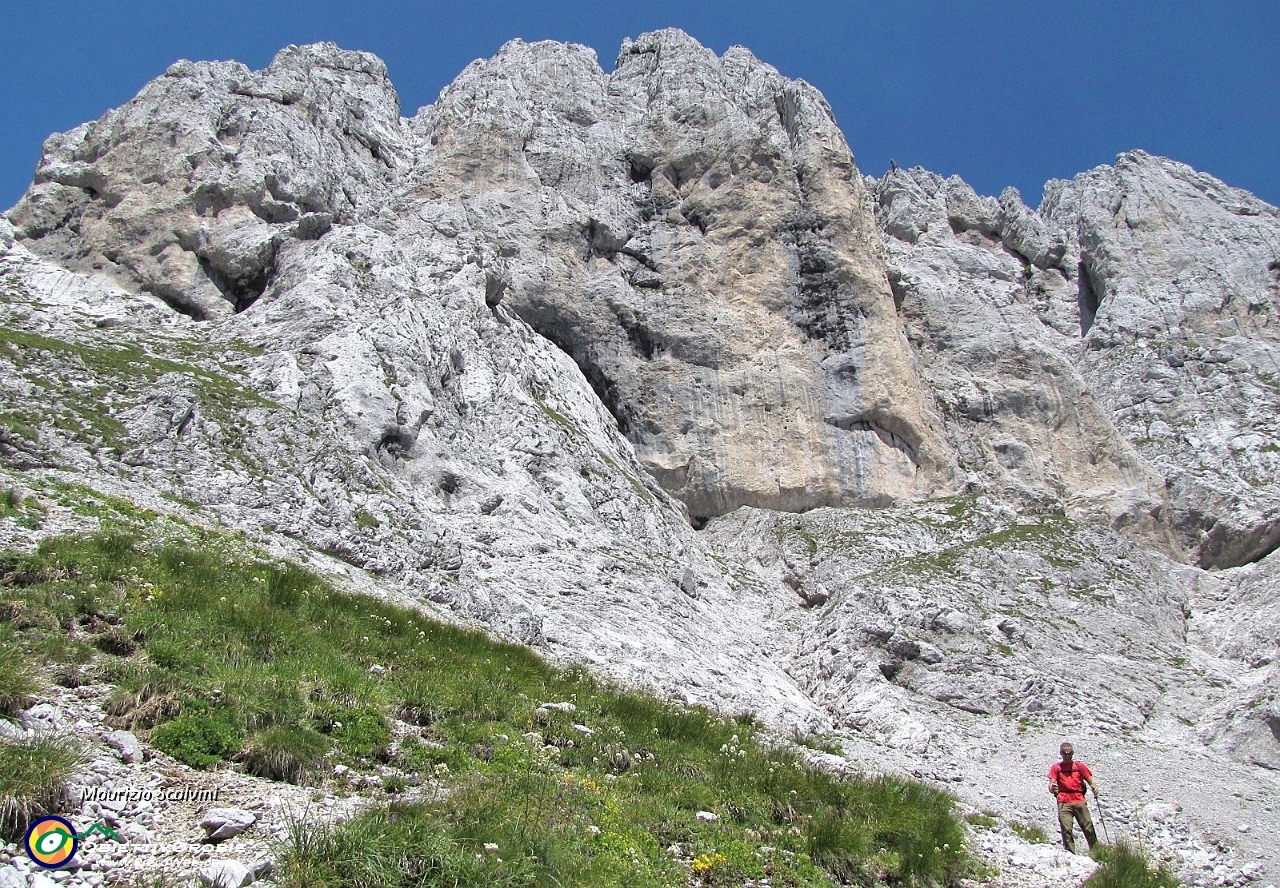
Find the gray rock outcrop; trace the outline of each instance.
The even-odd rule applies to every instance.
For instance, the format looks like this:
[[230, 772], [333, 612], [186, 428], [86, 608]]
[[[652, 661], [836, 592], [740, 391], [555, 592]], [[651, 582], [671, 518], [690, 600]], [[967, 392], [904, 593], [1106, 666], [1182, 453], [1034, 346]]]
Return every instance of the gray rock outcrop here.
[[318, 238], [333, 221], [346, 222], [371, 217], [386, 200], [397, 167], [406, 164], [398, 99], [382, 63], [371, 55], [319, 45], [284, 49], [268, 70], [257, 74], [238, 63], [176, 63], [125, 106], [68, 133], [52, 136], [45, 144], [34, 186], [10, 215], [20, 236], [39, 245], [41, 253], [82, 271], [106, 270], [136, 289], [154, 294], [177, 310], [197, 318], [214, 318], [247, 308], [275, 274], [275, 255], [287, 240]]
[[142, 762], [145, 758], [145, 750], [135, 735], [130, 732], [121, 730], [116, 730], [108, 733], [104, 738], [107, 745], [116, 750], [121, 760], [126, 763], [135, 763]]

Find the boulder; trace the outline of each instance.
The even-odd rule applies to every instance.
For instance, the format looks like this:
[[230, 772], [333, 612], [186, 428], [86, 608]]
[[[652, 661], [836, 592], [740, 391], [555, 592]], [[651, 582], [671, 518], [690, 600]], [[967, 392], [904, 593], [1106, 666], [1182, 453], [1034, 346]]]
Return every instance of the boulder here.
[[253, 825], [257, 819], [257, 815], [251, 811], [235, 808], [215, 808], [206, 812], [200, 824], [206, 832], [206, 841], [217, 843], [235, 837]]

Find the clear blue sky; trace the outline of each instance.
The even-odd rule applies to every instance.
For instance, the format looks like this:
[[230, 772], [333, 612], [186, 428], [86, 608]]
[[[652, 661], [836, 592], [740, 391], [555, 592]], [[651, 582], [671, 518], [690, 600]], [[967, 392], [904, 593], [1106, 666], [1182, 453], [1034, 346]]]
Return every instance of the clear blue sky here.
[[387, 62], [406, 115], [428, 102], [471, 60], [493, 54], [507, 38], [555, 39], [592, 45], [608, 71], [623, 38], [664, 26], [679, 26], [718, 52], [741, 43], [788, 76], [807, 79], [826, 94], [864, 172], [880, 175], [892, 160], [961, 176], [985, 194], [1015, 184], [1033, 206], [1044, 182], [1109, 162], [1122, 150], [1140, 148], [1175, 158], [1280, 205], [1280, 0], [1004, 0], [998, 3], [969, 0], [734, 2], [562, 2], [441, 2], [214, 0], [0, 0], [0, 207], [12, 206], [29, 182], [45, 135], [72, 127], [124, 102], [176, 59], [235, 59], [260, 69], [283, 45], [323, 40], [374, 52]]

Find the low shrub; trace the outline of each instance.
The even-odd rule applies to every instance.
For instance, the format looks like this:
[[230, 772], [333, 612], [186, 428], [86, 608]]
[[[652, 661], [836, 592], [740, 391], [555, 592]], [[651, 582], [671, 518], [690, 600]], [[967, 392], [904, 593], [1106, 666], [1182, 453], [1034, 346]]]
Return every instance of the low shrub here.
[[204, 768], [229, 758], [240, 749], [240, 734], [227, 718], [199, 712], [183, 712], [175, 718], [161, 725], [152, 732], [150, 741], [157, 748], [191, 767]]
[[318, 722], [319, 730], [332, 735], [343, 755], [355, 759], [377, 757], [384, 755], [391, 740], [391, 732], [387, 721], [383, 714], [370, 705], [339, 708], [327, 708], [323, 710]]

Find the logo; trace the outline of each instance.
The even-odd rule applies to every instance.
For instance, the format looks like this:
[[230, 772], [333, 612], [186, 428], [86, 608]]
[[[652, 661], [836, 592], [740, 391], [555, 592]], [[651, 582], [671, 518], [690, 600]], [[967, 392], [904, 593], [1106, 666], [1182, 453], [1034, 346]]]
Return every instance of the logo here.
[[98, 832], [119, 842], [119, 836], [108, 827], [96, 823], [83, 833], [76, 833], [70, 821], [54, 816], [46, 816], [35, 821], [27, 831], [25, 839], [25, 849], [28, 855], [38, 866], [48, 869], [55, 869], [69, 862], [78, 849], [79, 840]]

